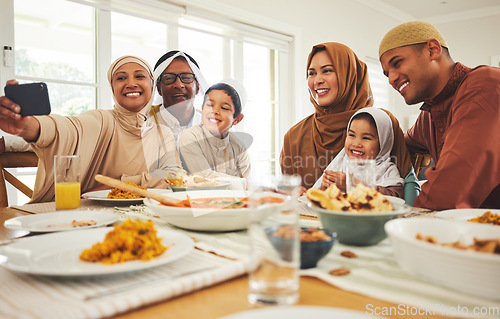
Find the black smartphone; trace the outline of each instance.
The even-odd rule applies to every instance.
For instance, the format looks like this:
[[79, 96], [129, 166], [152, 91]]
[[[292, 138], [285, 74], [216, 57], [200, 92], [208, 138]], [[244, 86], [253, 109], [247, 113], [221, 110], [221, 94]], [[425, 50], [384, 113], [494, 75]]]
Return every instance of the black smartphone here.
[[46, 83], [40, 82], [32, 83], [14, 85], [8, 85], [4, 87], [5, 96], [17, 104], [21, 107], [21, 116], [42, 115], [46, 115], [50, 114], [51, 110], [47, 86]]

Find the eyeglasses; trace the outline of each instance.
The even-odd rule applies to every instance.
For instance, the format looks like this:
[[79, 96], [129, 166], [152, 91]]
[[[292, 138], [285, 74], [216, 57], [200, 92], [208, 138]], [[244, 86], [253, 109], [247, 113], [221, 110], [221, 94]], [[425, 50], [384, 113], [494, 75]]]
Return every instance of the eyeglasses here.
[[172, 73], [165, 73], [160, 76], [160, 81], [164, 84], [169, 85], [174, 83], [178, 76], [182, 83], [188, 84], [193, 82], [196, 78], [194, 74], [192, 73], [182, 73], [178, 74]]

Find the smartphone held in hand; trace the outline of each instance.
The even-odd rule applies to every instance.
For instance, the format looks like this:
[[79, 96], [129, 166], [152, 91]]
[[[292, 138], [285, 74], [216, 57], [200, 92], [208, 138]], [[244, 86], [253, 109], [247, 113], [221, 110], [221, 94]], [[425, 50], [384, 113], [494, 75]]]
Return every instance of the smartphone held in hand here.
[[17, 104], [21, 107], [21, 116], [42, 115], [48, 115], [51, 111], [48, 91], [46, 83], [40, 82], [32, 83], [14, 85], [8, 85], [4, 87], [5, 96]]

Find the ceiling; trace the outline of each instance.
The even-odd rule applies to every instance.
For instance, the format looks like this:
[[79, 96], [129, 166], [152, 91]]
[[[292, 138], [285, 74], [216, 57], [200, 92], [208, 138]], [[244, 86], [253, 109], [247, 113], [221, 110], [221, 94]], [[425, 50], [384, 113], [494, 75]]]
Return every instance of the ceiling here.
[[458, 21], [462, 20], [479, 18], [494, 15], [500, 15], [500, 0], [420, 0], [416, 1], [412, 0], [357, 0], [362, 4], [391, 16], [403, 22], [413, 20], [421, 20], [433, 23], [442, 23]]

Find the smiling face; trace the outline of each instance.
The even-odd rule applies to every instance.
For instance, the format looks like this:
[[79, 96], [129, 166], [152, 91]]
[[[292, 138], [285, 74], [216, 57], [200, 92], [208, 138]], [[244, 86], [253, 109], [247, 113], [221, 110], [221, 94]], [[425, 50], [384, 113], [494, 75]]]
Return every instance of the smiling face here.
[[423, 45], [413, 45], [396, 48], [388, 51], [383, 54], [380, 59], [384, 73], [388, 77], [389, 83], [392, 87], [402, 95], [408, 105], [419, 103], [435, 96], [439, 93], [442, 87], [438, 82], [439, 78], [438, 73], [439, 71], [427, 49], [427, 44]]
[[132, 63], [126, 63], [117, 69], [113, 75], [111, 80], [114, 95], [117, 103], [129, 111], [138, 112], [148, 103], [152, 95], [152, 88], [153, 84], [148, 72], [144, 67], [136, 63], [130, 62]]
[[[183, 83], [178, 76], [173, 84], [165, 84], [158, 80], [157, 88], [159, 93], [162, 97], [164, 107], [169, 107], [180, 103], [193, 105], [194, 98], [199, 91], [198, 84], [196, 80], [191, 83]], [[188, 63], [184, 58], [175, 58], [161, 74], [170, 73], [178, 74], [183, 73], [193, 73], [193, 72]]]
[[312, 58], [308, 71], [308, 87], [311, 95], [317, 104], [323, 107], [326, 107], [332, 104], [335, 100], [338, 94], [339, 87], [338, 86], [338, 78], [331, 59], [325, 50], [317, 52]]
[[214, 135], [222, 138], [226, 136], [230, 128], [240, 122], [243, 118], [243, 113], [234, 118], [235, 108], [231, 98], [224, 90], [213, 90], [208, 93], [203, 105], [202, 114], [202, 121], [204, 126]]
[[358, 119], [353, 119], [349, 128], [344, 147], [345, 152], [350, 159], [374, 159], [379, 154], [380, 150], [379, 138], [376, 127], [366, 118], [362, 118]]

